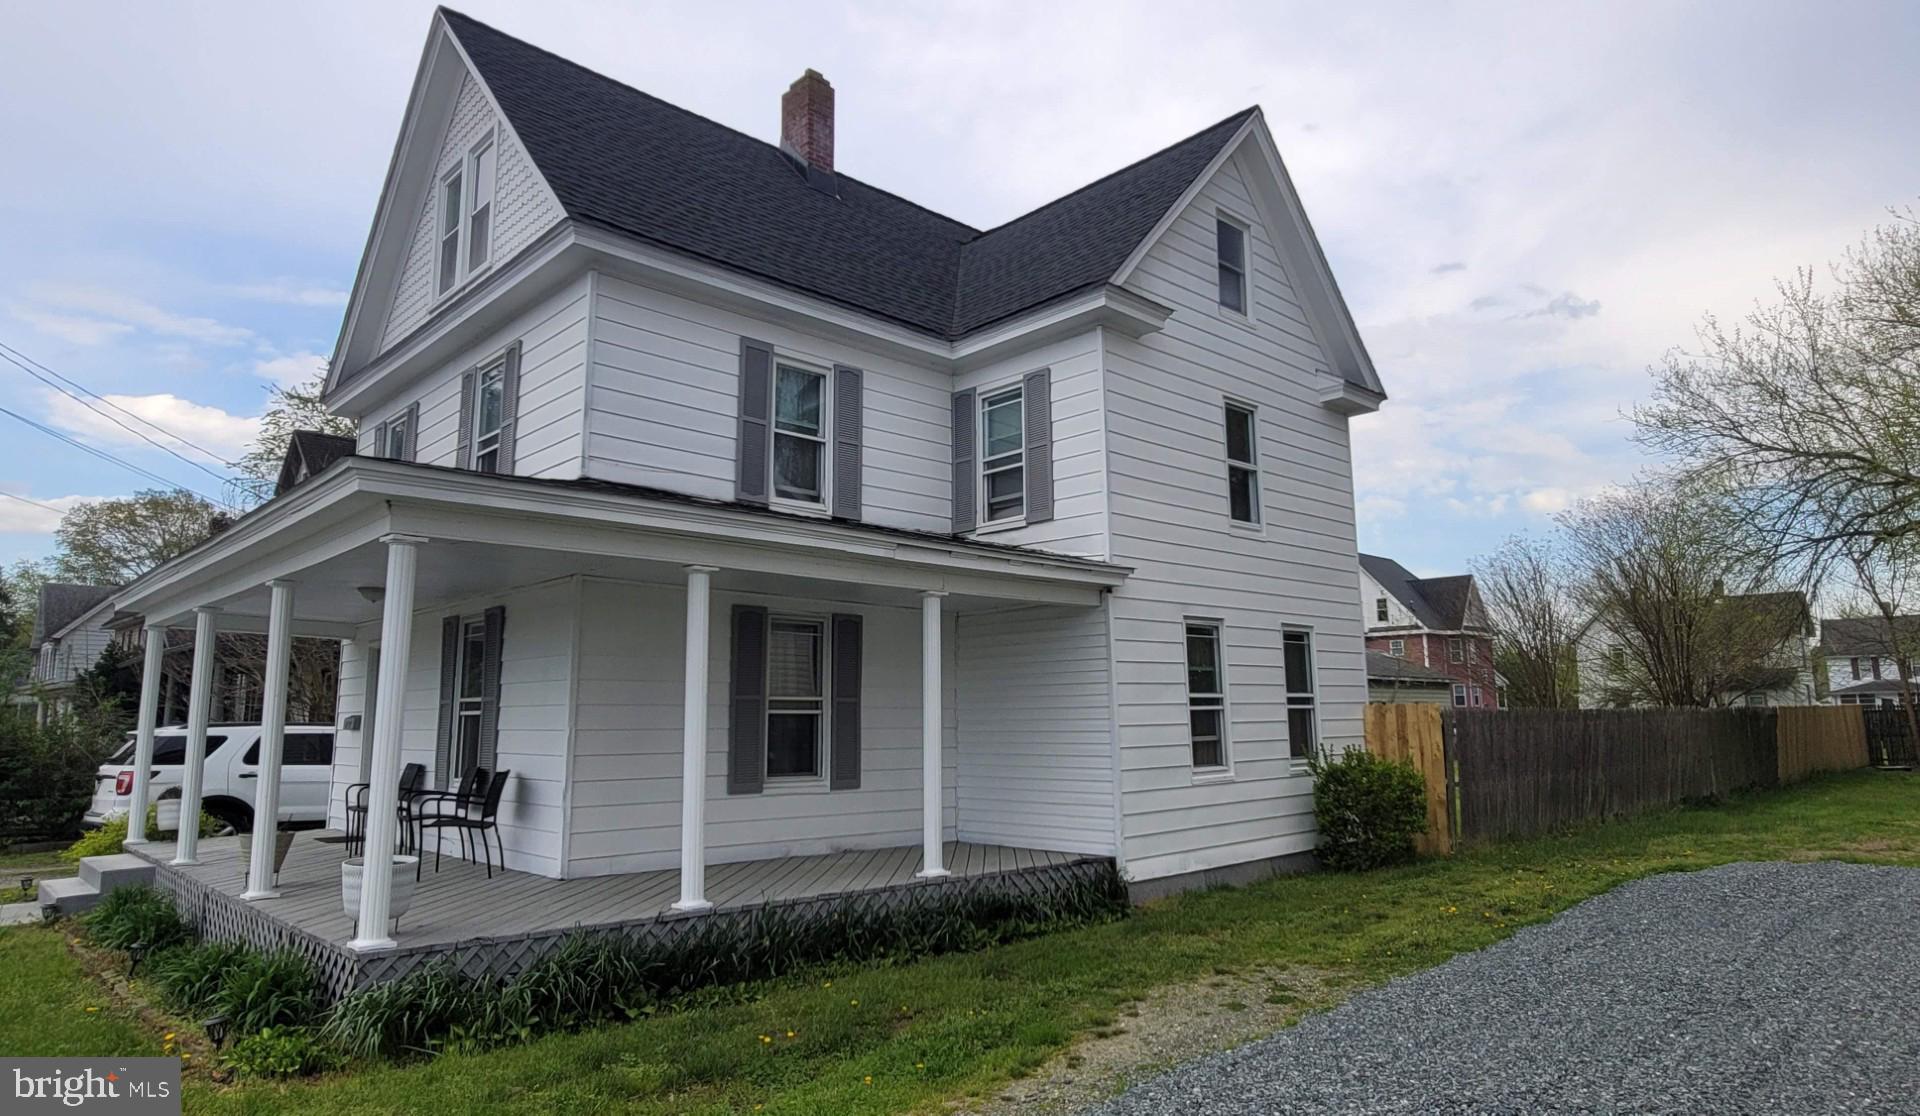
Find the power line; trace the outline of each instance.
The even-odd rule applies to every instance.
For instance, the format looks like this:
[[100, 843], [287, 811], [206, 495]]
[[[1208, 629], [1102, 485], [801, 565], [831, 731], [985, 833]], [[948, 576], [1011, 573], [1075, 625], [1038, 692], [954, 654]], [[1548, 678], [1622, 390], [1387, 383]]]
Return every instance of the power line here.
[[207, 496], [203, 493], [172, 481], [158, 474], [126, 461], [112, 454], [79, 441], [32, 419], [4, 407], [0, 407], [0, 414], [10, 417], [51, 437], [102, 460], [122, 467], [154, 481], [172, 490], [183, 491], [214, 504], [227, 507], [226, 502]]
[[118, 405], [0, 341], [0, 356], [40, 382], [65, 395], [157, 448], [224, 483], [230, 480], [229, 476], [215, 471], [160, 442], [97, 406], [81, 395], [53, 381], [58, 380], [178, 442], [207, 456], [224, 466], [231, 468], [232, 464], [206, 449]]
[[2, 490], [0, 490], [0, 495], [26, 504], [59, 514], [64, 516], [64, 511], [52, 505]]

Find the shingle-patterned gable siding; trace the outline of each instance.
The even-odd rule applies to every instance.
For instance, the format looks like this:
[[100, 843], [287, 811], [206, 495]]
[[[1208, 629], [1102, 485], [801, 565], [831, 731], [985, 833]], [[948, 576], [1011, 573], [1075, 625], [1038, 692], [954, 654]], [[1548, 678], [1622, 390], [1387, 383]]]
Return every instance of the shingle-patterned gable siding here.
[[[380, 347], [384, 351], [425, 321], [434, 302], [433, 278], [435, 273], [438, 178], [465, 159], [471, 148], [497, 121], [481, 85], [469, 74], [464, 77], [451, 122], [435, 161], [435, 177], [417, 219]], [[503, 131], [498, 138], [491, 260], [503, 264], [562, 217], [562, 213], [541, 185], [538, 171], [521, 146]]]

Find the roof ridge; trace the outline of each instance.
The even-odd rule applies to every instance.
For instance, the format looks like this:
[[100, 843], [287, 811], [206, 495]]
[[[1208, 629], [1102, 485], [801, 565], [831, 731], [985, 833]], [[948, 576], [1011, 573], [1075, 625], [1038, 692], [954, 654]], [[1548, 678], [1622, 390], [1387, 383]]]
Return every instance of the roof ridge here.
[[[513, 42], [602, 82], [616, 86], [673, 112], [725, 131], [784, 155], [785, 151], [780, 146], [745, 131], [679, 105], [500, 29], [490, 24], [445, 5], [440, 5], [438, 10]], [[852, 175], [836, 170], [836, 178], [848, 180], [877, 193], [883, 194], [971, 234], [957, 242], [963, 244], [981, 235], [981, 231], [963, 221]]]

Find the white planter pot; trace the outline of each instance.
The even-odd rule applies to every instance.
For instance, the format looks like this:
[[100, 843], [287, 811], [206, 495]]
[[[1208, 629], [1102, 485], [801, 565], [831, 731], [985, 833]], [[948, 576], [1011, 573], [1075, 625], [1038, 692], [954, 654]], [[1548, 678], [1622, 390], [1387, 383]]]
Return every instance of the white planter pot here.
[[[418, 857], [410, 855], [394, 855], [392, 859], [392, 876], [389, 914], [397, 928], [399, 918], [409, 909], [416, 885], [415, 873]], [[343, 861], [341, 875], [343, 908], [348, 918], [357, 922], [360, 912], [365, 861], [360, 856]]]
[[180, 798], [162, 798], [155, 803], [156, 817], [156, 827], [159, 832], [178, 833], [182, 804]]

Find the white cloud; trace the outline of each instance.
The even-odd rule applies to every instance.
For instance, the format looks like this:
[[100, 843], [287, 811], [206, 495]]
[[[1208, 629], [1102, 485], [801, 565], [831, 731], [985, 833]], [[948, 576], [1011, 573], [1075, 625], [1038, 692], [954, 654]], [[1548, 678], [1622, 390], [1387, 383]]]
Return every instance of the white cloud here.
[[264, 282], [228, 285], [221, 288], [223, 292], [238, 298], [294, 306], [324, 308], [344, 308], [349, 300], [349, 291], [317, 283], [305, 283], [290, 279], [276, 279]]
[[[260, 418], [232, 414], [219, 408], [193, 402], [166, 392], [146, 395], [105, 395], [106, 401], [194, 445], [230, 460], [239, 457], [258, 432]], [[44, 397], [50, 422], [64, 431], [113, 448], [151, 448], [151, 444], [104, 415], [63, 394], [48, 391]], [[136, 429], [144, 429], [139, 422], [117, 416]], [[164, 443], [169, 440], [147, 429], [146, 433]]]
[[326, 358], [314, 352], [300, 352], [281, 355], [257, 361], [253, 366], [254, 373], [282, 387], [297, 387], [308, 383], [327, 366]]
[[57, 313], [20, 305], [11, 305], [9, 310], [13, 317], [52, 337], [80, 346], [95, 346], [104, 344], [132, 331], [132, 327], [124, 323]]
[[155, 334], [211, 344], [234, 344], [250, 340], [254, 335], [250, 329], [225, 324], [210, 318], [173, 313], [132, 295], [89, 285], [65, 283], [35, 283], [28, 290], [37, 303], [58, 309], [79, 311]]
[[32, 496], [27, 492], [8, 488], [0, 491], [0, 533], [13, 533], [49, 535], [56, 529], [63, 514], [76, 506], [102, 498], [85, 496], [43, 497]]

